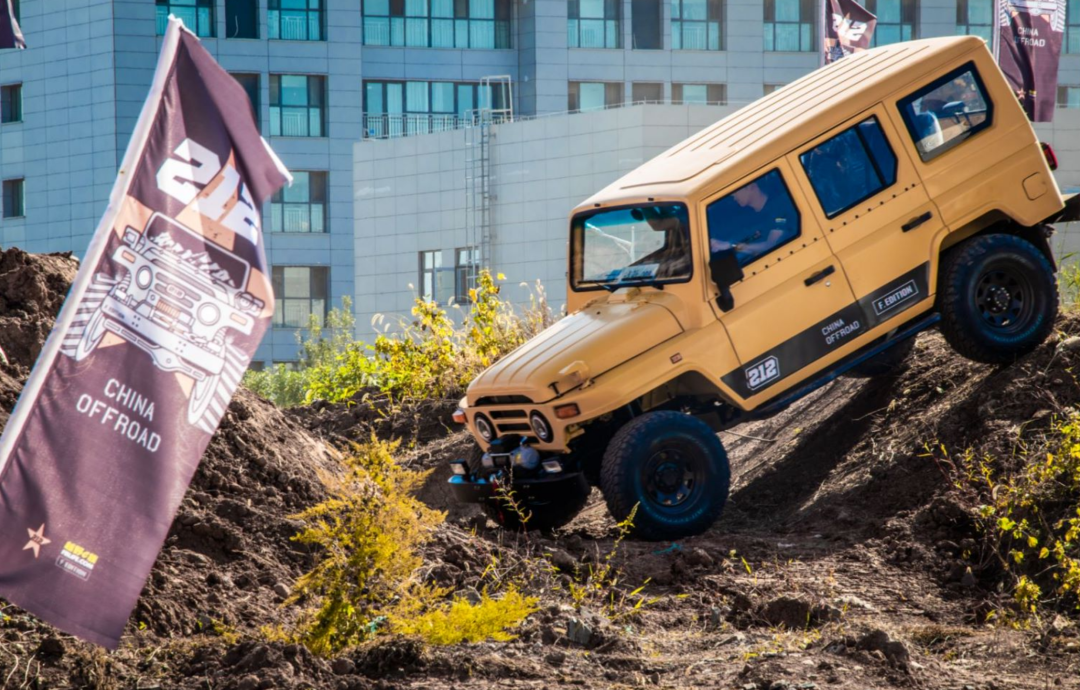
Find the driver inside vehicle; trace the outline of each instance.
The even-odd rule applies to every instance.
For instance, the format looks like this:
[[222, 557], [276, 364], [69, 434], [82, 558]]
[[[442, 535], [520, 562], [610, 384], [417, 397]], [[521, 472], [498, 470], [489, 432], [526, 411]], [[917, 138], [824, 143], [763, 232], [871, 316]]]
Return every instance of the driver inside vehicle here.
[[709, 205], [707, 212], [711, 253], [715, 254], [732, 248], [740, 266], [745, 266], [797, 236], [799, 232], [797, 212], [777, 169], [768, 173]]

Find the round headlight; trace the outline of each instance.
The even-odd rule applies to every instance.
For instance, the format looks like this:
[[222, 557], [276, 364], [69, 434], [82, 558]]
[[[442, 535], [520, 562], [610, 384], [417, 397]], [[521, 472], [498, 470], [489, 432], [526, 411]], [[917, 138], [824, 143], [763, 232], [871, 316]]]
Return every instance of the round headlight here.
[[533, 430], [541, 441], [546, 442], [550, 442], [553, 438], [553, 432], [548, 422], [541, 413], [534, 411], [530, 416], [530, 424]]
[[482, 414], [478, 414], [474, 419], [474, 423], [477, 433], [482, 437], [484, 441], [491, 442], [495, 437], [495, 433], [493, 425], [487, 417]]
[[141, 289], [146, 289], [151, 285], [153, 277], [153, 271], [147, 266], [143, 266], [138, 269], [135, 277], [137, 286]]
[[214, 325], [220, 318], [220, 311], [217, 306], [212, 303], [205, 303], [198, 308], [197, 314], [200, 321], [207, 325]]

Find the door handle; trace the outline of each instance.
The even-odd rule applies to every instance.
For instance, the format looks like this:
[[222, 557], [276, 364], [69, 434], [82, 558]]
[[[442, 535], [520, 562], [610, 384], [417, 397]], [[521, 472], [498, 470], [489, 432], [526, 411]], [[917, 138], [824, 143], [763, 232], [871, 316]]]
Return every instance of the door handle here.
[[919, 216], [902, 225], [902, 231], [907, 232], [914, 229], [928, 221], [932, 218], [932, 212], [928, 211]]
[[835, 265], [831, 265], [817, 272], [805, 279], [804, 284], [809, 287], [835, 272]]

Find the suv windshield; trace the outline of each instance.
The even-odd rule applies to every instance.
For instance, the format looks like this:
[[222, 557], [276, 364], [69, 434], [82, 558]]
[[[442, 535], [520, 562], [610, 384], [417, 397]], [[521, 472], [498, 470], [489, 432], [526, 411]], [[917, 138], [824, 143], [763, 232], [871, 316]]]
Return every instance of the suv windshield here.
[[624, 285], [659, 285], [665, 283], [688, 281], [691, 275], [691, 255], [687, 205], [679, 203], [663, 203], [653, 205], [629, 207], [579, 214], [572, 220], [571, 245], [572, 285], [575, 290], [610, 289]]

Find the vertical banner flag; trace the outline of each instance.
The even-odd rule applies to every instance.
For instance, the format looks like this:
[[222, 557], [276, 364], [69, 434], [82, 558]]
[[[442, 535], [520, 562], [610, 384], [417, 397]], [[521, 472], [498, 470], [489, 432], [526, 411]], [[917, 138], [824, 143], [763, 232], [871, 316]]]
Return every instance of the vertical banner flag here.
[[1037, 122], [1052, 122], [1055, 107], [1059, 59], [1064, 36], [1067, 0], [998, 0], [999, 46], [999, 65], [1031, 120]]
[[825, 0], [824, 4], [826, 14], [825, 21], [824, 60], [825, 64], [832, 63], [857, 51], [868, 50], [876, 24], [876, 16], [854, 0]]
[[150, 93], [134, 131], [106, 210], [47, 344], [0, 439], [0, 596], [70, 633], [106, 647], [115, 648], [202, 455], [270, 321], [275, 303], [266, 264], [259, 212], [263, 202], [291, 178], [257, 131], [246, 91], [220, 67], [178, 19], [170, 18]]
[[25, 49], [26, 46], [24, 38], [14, 12], [13, 0], [0, 0], [0, 49]]

